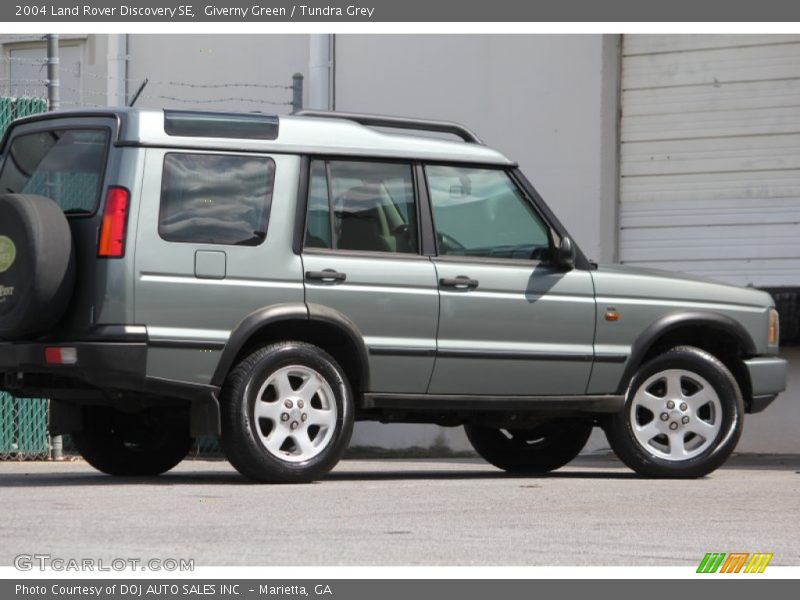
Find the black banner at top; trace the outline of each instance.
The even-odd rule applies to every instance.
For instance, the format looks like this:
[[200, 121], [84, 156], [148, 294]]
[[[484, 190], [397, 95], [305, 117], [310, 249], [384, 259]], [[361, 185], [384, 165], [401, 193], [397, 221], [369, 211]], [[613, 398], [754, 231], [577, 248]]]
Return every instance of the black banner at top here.
[[196, 22], [518, 22], [800, 22], [800, 3], [782, 0], [630, 0], [281, 0], [130, 0], [121, 2], [105, 0], [11, 0], [0, 4], [0, 21], [8, 23], [65, 22], [161, 22], [189, 23]]

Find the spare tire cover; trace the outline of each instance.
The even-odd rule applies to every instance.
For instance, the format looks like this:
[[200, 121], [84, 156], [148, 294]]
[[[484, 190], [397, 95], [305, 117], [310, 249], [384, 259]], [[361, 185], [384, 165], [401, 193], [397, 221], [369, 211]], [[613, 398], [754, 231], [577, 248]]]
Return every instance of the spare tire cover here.
[[15, 340], [38, 335], [51, 329], [63, 316], [73, 291], [75, 278], [74, 254], [70, 227], [60, 207], [47, 197], [21, 194], [0, 194], [0, 339]]

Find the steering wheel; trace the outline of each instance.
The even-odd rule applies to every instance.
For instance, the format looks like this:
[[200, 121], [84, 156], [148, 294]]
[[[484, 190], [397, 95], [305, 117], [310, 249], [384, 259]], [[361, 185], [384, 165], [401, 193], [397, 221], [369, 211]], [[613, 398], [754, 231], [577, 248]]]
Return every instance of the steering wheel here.
[[390, 230], [390, 234], [394, 236], [404, 235], [408, 235], [409, 229], [409, 223], [401, 223]]
[[437, 238], [440, 248], [444, 246], [444, 249], [449, 251], [458, 250], [463, 251], [467, 248], [457, 240], [457, 239], [450, 235], [442, 232], [437, 232]]

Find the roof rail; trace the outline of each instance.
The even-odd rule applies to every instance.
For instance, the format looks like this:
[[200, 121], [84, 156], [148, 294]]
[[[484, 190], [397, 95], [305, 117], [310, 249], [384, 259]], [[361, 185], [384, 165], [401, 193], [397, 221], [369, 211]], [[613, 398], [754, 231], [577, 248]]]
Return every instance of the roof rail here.
[[343, 119], [353, 121], [362, 125], [400, 129], [437, 132], [456, 135], [466, 142], [484, 145], [482, 140], [471, 130], [457, 123], [451, 122], [369, 114], [313, 110], [301, 110], [293, 113], [293, 116], [304, 116], [320, 118]]

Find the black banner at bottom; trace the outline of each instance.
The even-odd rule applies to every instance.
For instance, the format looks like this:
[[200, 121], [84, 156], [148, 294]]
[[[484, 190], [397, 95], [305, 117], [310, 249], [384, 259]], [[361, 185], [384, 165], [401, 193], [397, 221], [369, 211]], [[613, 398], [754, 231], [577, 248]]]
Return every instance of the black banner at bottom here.
[[221, 598], [232, 600], [301, 600], [307, 598], [323, 600], [413, 600], [438, 599], [479, 600], [522, 599], [540, 597], [603, 598], [621, 594], [628, 598], [642, 597], [651, 600], [699, 597], [697, 593], [710, 593], [727, 599], [762, 597], [767, 598], [788, 597], [796, 587], [796, 581], [750, 577], [723, 577], [713, 575], [689, 579], [656, 580], [646, 579], [616, 580], [556, 580], [552, 579], [490, 580], [385, 579], [227, 580], [155, 579], [151, 580], [89, 579], [33, 579], [0, 581], [0, 596], [3, 600], [34, 598], [38, 600], [130, 600], [138, 598], [153, 600], [209, 600]]

